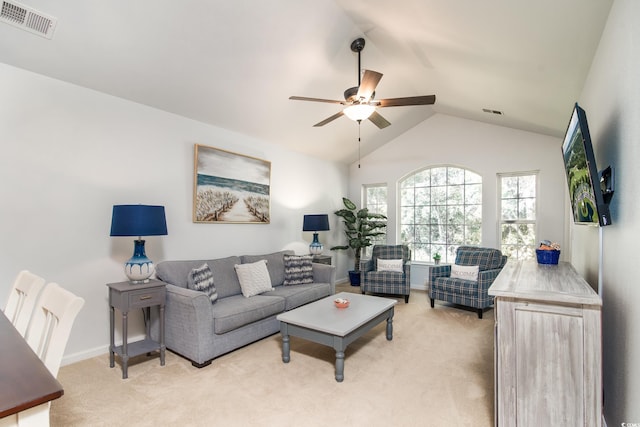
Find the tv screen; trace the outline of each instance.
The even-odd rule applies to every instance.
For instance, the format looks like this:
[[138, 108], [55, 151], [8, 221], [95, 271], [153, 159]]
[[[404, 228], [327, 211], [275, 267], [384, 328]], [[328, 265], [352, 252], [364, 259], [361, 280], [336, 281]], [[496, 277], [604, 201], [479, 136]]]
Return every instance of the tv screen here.
[[600, 183], [600, 179], [596, 165], [585, 111], [576, 103], [565, 135], [562, 147], [565, 168], [574, 223], [579, 224], [607, 226], [611, 224], [608, 204], [605, 203]]

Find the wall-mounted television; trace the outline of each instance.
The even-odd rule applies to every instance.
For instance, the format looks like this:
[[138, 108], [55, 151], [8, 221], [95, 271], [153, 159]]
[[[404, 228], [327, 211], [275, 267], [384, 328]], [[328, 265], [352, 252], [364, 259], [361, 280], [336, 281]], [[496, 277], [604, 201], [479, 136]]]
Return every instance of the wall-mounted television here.
[[[579, 224], [602, 226], [610, 225], [611, 221], [608, 202], [613, 194], [613, 188], [601, 189], [601, 178], [597, 169], [585, 111], [576, 103], [572, 112], [562, 146], [563, 156], [574, 223]], [[607, 198], [605, 203], [605, 193]]]

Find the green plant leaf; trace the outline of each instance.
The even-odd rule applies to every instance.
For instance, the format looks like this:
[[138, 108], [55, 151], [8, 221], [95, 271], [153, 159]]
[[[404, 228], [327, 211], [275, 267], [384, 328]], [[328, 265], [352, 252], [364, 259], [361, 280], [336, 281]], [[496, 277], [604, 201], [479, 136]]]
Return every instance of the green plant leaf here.
[[343, 198], [343, 203], [347, 209], [351, 210], [352, 211], [357, 209], [357, 206], [351, 201], [348, 198], [344, 197]]

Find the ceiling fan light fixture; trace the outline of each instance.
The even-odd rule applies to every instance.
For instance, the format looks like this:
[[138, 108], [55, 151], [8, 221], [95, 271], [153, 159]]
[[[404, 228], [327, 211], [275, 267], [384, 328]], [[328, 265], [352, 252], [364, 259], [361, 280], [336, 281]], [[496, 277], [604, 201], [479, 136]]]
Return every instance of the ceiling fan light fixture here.
[[364, 104], [356, 104], [345, 108], [343, 112], [348, 118], [354, 121], [360, 121], [368, 119], [375, 110], [375, 106]]

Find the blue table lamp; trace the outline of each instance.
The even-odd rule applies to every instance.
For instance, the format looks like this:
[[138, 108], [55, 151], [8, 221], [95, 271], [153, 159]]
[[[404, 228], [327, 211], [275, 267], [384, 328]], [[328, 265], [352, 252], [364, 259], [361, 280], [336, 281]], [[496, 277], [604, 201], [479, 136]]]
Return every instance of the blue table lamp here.
[[303, 231], [313, 231], [313, 240], [309, 247], [310, 253], [314, 255], [318, 255], [322, 253], [323, 249], [323, 245], [319, 242], [318, 237], [318, 231], [329, 231], [329, 222], [327, 214], [319, 214], [315, 215], [304, 215], [303, 226]]
[[152, 261], [145, 255], [145, 242], [141, 236], [145, 236], [168, 235], [167, 230], [164, 206], [138, 205], [114, 205], [113, 208], [111, 230], [110, 236], [138, 236], [138, 239], [134, 241], [134, 252], [132, 257], [126, 262], [124, 267], [125, 273], [132, 284], [147, 283], [155, 268]]

